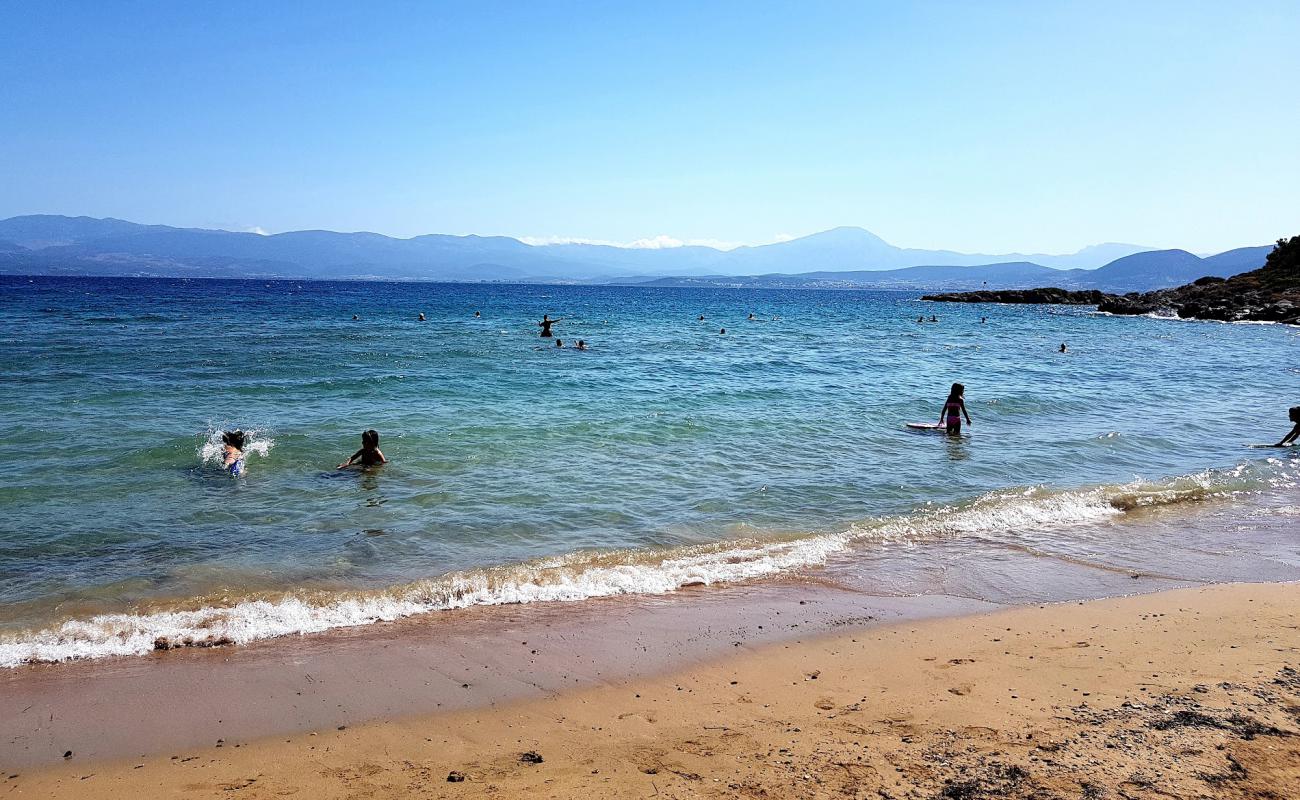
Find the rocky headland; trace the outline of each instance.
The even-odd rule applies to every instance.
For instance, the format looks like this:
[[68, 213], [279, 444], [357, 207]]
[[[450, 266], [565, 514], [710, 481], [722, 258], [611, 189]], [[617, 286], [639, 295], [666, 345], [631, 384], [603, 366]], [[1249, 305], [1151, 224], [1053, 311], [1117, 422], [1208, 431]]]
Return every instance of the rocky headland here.
[[1264, 321], [1300, 325], [1300, 236], [1279, 240], [1262, 268], [1228, 278], [1204, 277], [1182, 287], [1122, 295], [1108, 294], [1097, 291], [1068, 291], [1054, 288], [996, 291], [980, 291], [926, 295], [921, 299], [942, 302], [1096, 305], [1100, 311], [1123, 315], [1153, 314], [1183, 318], [1228, 321]]
[[1029, 304], [1097, 305], [1114, 296], [1097, 290], [1075, 291], [1044, 287], [1044, 288], [1007, 290], [984, 290], [965, 292], [940, 293], [922, 296], [923, 300], [942, 302]]

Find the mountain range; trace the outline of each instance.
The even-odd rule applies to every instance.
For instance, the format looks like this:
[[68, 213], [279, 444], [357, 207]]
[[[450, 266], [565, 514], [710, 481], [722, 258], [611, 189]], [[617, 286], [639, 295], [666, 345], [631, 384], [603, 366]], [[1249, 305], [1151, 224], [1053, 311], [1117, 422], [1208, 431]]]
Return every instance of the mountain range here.
[[1143, 291], [1179, 285], [1206, 275], [1225, 277], [1262, 266], [1269, 246], [1242, 248], [1203, 258], [1183, 250], [1153, 250], [1130, 244], [1098, 244], [1068, 255], [1034, 254], [987, 255], [896, 247], [862, 228], [842, 227], [781, 243], [724, 250], [698, 246], [642, 249], [579, 243], [532, 245], [510, 237], [432, 234], [403, 239], [368, 232], [346, 233], [318, 230], [265, 234], [139, 224], [111, 218], [29, 215], [0, 220], [0, 274], [193, 277], [618, 283], [623, 284], [697, 286], [761, 286], [815, 288], [903, 288], [916, 289], [1015, 288], [1044, 285], [1112, 291]]

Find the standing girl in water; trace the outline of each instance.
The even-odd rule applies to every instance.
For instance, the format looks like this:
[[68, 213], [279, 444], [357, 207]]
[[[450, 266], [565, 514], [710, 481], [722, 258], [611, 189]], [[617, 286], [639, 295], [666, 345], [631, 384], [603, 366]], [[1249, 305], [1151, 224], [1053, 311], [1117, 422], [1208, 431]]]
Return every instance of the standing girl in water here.
[[552, 319], [547, 315], [545, 313], [542, 319], [537, 325], [541, 328], [540, 337], [545, 338], [549, 338], [553, 336], [551, 329], [552, 325], [559, 321], [563, 318]]
[[964, 385], [960, 383], [954, 383], [951, 388], [949, 396], [942, 409], [940, 419], [941, 424], [946, 423], [946, 433], [951, 434], [961, 434], [961, 419], [964, 414], [967, 423], [972, 424], [964, 403]]

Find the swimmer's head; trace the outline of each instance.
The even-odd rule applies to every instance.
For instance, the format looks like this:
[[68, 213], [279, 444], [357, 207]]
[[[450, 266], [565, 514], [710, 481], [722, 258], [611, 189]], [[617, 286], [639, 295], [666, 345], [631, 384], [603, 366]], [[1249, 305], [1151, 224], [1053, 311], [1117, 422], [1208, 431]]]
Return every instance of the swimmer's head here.
[[365, 430], [361, 435], [363, 448], [372, 449], [379, 447], [379, 435], [377, 431], [373, 429]]
[[578, 349], [586, 349], [586, 345], [585, 341], [580, 339], [576, 345]]
[[425, 313], [421, 312], [418, 315], [418, 321], [426, 321]]
[[964, 394], [964, 385], [960, 383], [953, 383], [950, 392], [950, 399], [962, 398]]
[[719, 333], [724, 335], [726, 334], [726, 330], [725, 328], [721, 328]]
[[222, 439], [224, 444], [239, 450], [244, 449], [245, 439], [245, 435], [242, 430], [236, 429], [237, 430], [223, 432]]
[[562, 339], [557, 338], [556, 341], [556, 347], [561, 349], [564, 345]]

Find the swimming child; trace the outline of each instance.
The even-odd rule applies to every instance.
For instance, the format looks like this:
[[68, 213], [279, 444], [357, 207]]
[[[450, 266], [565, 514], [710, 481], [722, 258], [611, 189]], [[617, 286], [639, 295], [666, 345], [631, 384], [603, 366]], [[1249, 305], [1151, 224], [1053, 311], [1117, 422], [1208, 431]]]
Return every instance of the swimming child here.
[[1277, 446], [1287, 446], [1295, 442], [1300, 436], [1300, 406], [1296, 406], [1289, 409], [1289, 419], [1296, 424], [1291, 431], [1279, 442]]
[[417, 321], [426, 321], [426, 318], [424, 313], [423, 312], [419, 312]]
[[726, 334], [726, 330], [725, 328], [721, 328], [720, 331], [720, 335], [724, 335]]
[[227, 431], [222, 433], [223, 449], [223, 467], [234, 477], [238, 477], [243, 473], [245, 466], [245, 460], [243, 450], [245, 443], [245, 434], [239, 429], [232, 431]]
[[576, 345], [576, 350], [584, 351], [588, 349], [587, 345], [586, 345], [585, 341], [580, 339]]
[[550, 319], [548, 315], [544, 314], [543, 318], [538, 324], [541, 328], [540, 336], [543, 338], [551, 338], [553, 335], [551, 331], [551, 328], [554, 323], [561, 321], [562, 318]]
[[481, 318], [481, 312], [479, 311], [475, 311], [474, 314], [474, 318], [478, 319]]
[[558, 348], [563, 348], [564, 346], [562, 339], [557, 338], [555, 346]]
[[951, 434], [960, 434], [961, 428], [961, 419], [964, 414], [967, 424], [972, 423], [964, 404], [964, 385], [960, 383], [954, 383], [951, 388], [950, 394], [941, 411], [940, 423], [946, 423], [946, 433]]
[[346, 461], [338, 466], [337, 469], [342, 469], [350, 466], [358, 462], [364, 466], [373, 466], [387, 463], [387, 459], [379, 448], [379, 435], [376, 430], [371, 429], [361, 433], [362, 447]]
[[1066, 343], [1062, 343], [1059, 348], [1059, 352], [1064, 354], [1068, 352], [1067, 344]]

